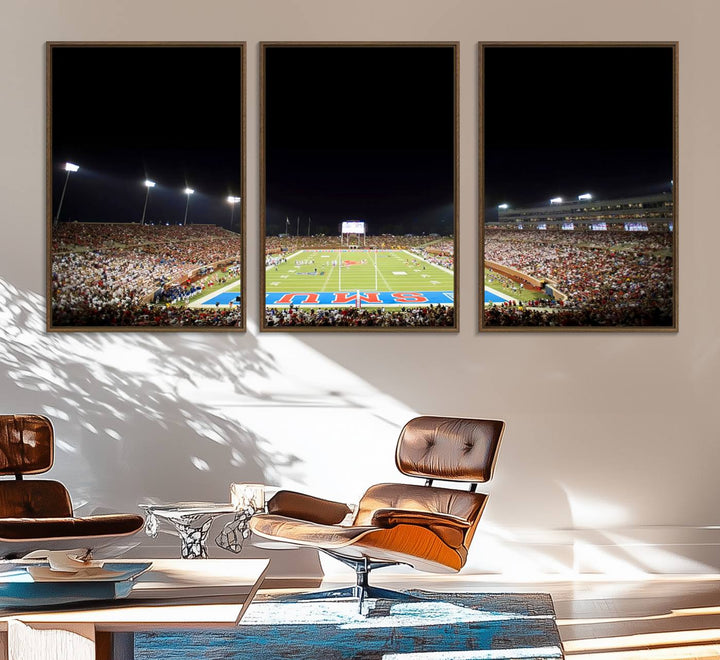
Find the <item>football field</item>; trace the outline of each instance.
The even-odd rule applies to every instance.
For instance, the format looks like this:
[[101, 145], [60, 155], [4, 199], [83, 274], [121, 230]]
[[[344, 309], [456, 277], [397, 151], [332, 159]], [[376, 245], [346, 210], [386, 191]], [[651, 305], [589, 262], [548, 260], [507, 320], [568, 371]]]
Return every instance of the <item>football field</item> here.
[[[350, 306], [385, 307], [419, 306], [433, 304], [454, 304], [454, 275], [452, 271], [432, 264], [406, 250], [355, 250], [301, 250], [283, 257], [278, 256], [278, 263], [266, 267], [266, 305], [279, 307], [296, 306], [334, 307]], [[224, 290], [204, 301], [203, 305], [227, 304], [238, 293]]]

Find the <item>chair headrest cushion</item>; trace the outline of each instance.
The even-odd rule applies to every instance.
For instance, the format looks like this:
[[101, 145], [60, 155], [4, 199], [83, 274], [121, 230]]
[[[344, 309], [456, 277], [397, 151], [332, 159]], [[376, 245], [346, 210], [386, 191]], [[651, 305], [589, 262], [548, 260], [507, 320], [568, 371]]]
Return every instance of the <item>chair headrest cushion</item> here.
[[45, 472], [51, 468], [54, 460], [53, 454], [54, 434], [52, 425], [49, 419], [41, 415], [27, 414], [19, 415], [0, 415], [0, 475], [17, 474], [35, 474]]
[[504, 421], [462, 418], [423, 416], [409, 421], [401, 431], [396, 450], [396, 463], [399, 470], [405, 475], [444, 480], [472, 482], [487, 482], [492, 476], [497, 453], [505, 425]]

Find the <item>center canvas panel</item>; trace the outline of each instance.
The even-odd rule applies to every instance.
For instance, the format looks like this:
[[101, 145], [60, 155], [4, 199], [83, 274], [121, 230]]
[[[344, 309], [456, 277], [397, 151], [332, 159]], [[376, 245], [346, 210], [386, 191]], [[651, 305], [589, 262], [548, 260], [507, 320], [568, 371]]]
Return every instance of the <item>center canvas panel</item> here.
[[345, 44], [267, 43], [262, 45], [262, 214], [263, 300], [261, 313], [263, 330], [292, 329], [457, 330], [455, 261], [457, 206], [457, 45], [449, 43], [409, 44]]

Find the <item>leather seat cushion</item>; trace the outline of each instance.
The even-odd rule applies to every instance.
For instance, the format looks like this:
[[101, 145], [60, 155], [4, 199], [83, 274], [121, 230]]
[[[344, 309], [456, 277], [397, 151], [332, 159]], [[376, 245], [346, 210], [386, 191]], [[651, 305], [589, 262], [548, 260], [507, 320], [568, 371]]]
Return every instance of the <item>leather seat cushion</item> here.
[[144, 520], [141, 516], [132, 514], [109, 514], [87, 517], [14, 518], [6, 518], [0, 519], [0, 540], [6, 541], [36, 539], [40, 540], [44, 539], [79, 538], [128, 535], [136, 533], [144, 524]]
[[372, 486], [365, 493], [359, 503], [355, 525], [369, 525], [376, 510], [383, 509], [396, 509], [453, 515], [472, 522], [479, 518], [488, 495], [447, 488], [427, 487], [415, 484], [386, 483]]
[[468, 554], [464, 547], [454, 548], [449, 546], [431, 530], [413, 525], [402, 524], [389, 529], [368, 526], [358, 527], [346, 527], [338, 525], [324, 525], [268, 514], [259, 514], [251, 518], [250, 527], [253, 532], [264, 538], [302, 546], [310, 546], [346, 557], [358, 559], [366, 557], [374, 561], [384, 561], [408, 564], [420, 570], [435, 572], [448, 572], [460, 570]]

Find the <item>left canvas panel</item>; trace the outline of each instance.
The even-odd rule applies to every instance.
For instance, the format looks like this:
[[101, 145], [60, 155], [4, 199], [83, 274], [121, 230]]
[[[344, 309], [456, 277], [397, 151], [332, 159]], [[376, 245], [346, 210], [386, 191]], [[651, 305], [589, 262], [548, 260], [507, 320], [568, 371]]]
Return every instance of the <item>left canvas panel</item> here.
[[245, 228], [245, 43], [64, 43], [47, 43], [47, 266], [48, 330], [244, 330], [245, 324], [244, 232]]

